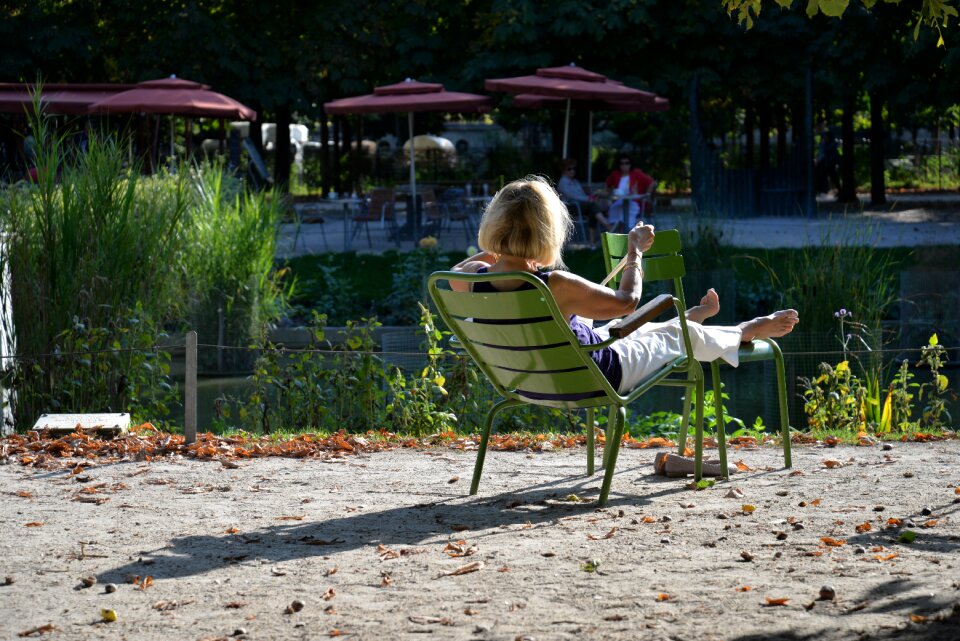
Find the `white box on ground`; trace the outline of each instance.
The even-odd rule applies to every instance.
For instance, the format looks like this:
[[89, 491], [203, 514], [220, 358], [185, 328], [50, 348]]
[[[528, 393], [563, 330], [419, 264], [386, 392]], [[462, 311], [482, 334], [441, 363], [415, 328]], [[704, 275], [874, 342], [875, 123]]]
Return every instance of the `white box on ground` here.
[[110, 432], [116, 434], [127, 432], [130, 426], [130, 413], [99, 413], [97, 414], [43, 414], [36, 422], [33, 429], [37, 431], [46, 430], [57, 433], [69, 433], [74, 431], [78, 428], [84, 431]]

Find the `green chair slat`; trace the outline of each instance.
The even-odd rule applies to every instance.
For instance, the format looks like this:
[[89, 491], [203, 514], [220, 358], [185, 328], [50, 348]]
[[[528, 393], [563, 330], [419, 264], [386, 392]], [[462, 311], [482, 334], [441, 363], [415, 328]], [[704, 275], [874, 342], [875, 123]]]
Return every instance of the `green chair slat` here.
[[482, 345], [472, 344], [487, 365], [529, 371], [563, 370], [583, 366], [583, 359], [580, 350], [571, 345], [564, 345], [555, 347], [521, 351], [493, 348]]
[[543, 394], [560, 394], [569, 395], [590, 392], [603, 392], [602, 387], [590, 376], [585, 372], [585, 368], [570, 372], [554, 373], [519, 372], [497, 368], [491, 368], [491, 372], [496, 371], [504, 387]]
[[492, 293], [466, 293], [447, 290], [436, 290], [449, 313], [455, 316], [465, 318], [480, 318], [496, 320], [513, 319], [549, 315], [549, 310], [544, 314], [544, 300], [541, 292], [534, 290]]
[[[484, 343], [489, 345], [506, 346], [510, 345], [531, 347], [553, 345], [561, 343], [569, 343], [571, 334], [570, 329], [559, 325], [552, 317], [550, 320], [523, 324], [496, 324], [462, 321], [454, 321], [456, 327], [455, 332], [465, 341]], [[549, 309], [539, 315], [549, 314]]]
[[669, 255], [642, 259], [641, 263], [644, 273], [644, 281], [649, 282], [679, 278], [685, 276], [685, 268], [682, 256], [676, 255]]

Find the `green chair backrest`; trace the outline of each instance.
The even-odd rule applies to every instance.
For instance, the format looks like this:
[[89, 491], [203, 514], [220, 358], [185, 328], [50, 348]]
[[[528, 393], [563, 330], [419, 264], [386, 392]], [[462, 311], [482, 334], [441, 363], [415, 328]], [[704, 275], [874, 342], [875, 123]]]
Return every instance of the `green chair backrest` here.
[[[559, 310], [547, 285], [535, 275], [524, 272], [485, 274], [468, 274], [460, 272], [436, 272], [428, 278], [429, 291], [443, 320], [502, 396], [540, 405], [571, 408], [609, 405], [617, 394], [589, 355], [590, 347], [581, 345]], [[467, 283], [491, 282], [508, 279], [525, 281], [533, 287], [520, 290], [488, 293], [458, 292], [449, 289], [449, 281], [459, 281]]]
[[[682, 279], [685, 274], [684, 260], [680, 253], [681, 245], [680, 233], [676, 230], [656, 231], [653, 246], [643, 254], [642, 265], [644, 273], [644, 283], [668, 281], [673, 285], [673, 294], [680, 302], [685, 311], [686, 306], [682, 285]], [[628, 236], [624, 234], [603, 233], [601, 237], [606, 268], [608, 272], [626, 255], [628, 246]], [[610, 288], [617, 289], [620, 279], [619, 273], [609, 283]]]

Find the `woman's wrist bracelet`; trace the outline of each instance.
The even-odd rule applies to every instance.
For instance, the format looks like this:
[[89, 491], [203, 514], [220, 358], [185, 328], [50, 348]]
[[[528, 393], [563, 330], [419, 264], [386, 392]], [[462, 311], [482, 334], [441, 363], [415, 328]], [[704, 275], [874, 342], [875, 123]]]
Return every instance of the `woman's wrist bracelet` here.
[[632, 261], [627, 263], [626, 263], [623, 269], [625, 271], [630, 268], [634, 267], [642, 273], [642, 264], [638, 261]]

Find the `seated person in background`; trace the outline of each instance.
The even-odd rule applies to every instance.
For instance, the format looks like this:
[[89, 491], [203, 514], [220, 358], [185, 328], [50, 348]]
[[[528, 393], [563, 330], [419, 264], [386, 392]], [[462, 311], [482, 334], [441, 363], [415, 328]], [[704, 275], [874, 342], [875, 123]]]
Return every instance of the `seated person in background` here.
[[571, 203], [577, 203], [588, 227], [589, 242], [592, 246], [596, 240], [596, 233], [598, 225], [602, 225], [607, 231], [611, 231], [614, 226], [608, 222], [605, 214], [609, 206], [609, 202], [587, 194], [576, 176], [576, 160], [568, 158], [563, 161], [561, 168], [561, 176], [557, 184], [557, 190], [564, 201]]
[[[572, 223], [558, 195], [545, 180], [535, 176], [511, 182], [498, 191], [482, 215], [478, 238], [481, 251], [454, 266], [452, 270], [467, 273], [492, 273], [524, 271], [534, 274], [545, 283], [581, 344], [596, 344], [609, 338], [609, 324], [594, 329], [586, 319], [608, 320], [632, 313], [641, 299], [643, 279], [642, 265], [643, 253], [653, 245], [655, 228], [640, 221], [629, 231], [627, 260], [617, 291], [594, 283], [563, 269], [562, 248], [570, 233]], [[645, 377], [687, 352], [678, 318], [667, 321], [647, 323], [631, 334], [607, 347], [591, 352], [591, 356], [613, 387], [622, 394], [631, 390]], [[757, 338], [779, 337], [790, 333], [799, 321], [798, 313], [790, 308], [730, 326], [702, 325], [719, 312], [721, 302], [712, 288], [686, 315], [693, 358], [707, 363], [721, 357], [733, 367], [738, 365], [739, 344]], [[517, 280], [501, 280], [494, 283], [450, 283], [454, 291], [495, 292], [532, 286]]]
[[[657, 185], [656, 181], [638, 168], [634, 168], [630, 156], [625, 154], [620, 154], [618, 158], [618, 165], [606, 180], [606, 187], [611, 190], [614, 197], [631, 194], [636, 195], [652, 195]], [[619, 198], [610, 206], [608, 218], [611, 222], [622, 223], [624, 229], [630, 229], [641, 211], [638, 200], [624, 200]], [[644, 204], [644, 213], [652, 212], [652, 205], [647, 200]], [[623, 217], [626, 210], [627, 216]]]

